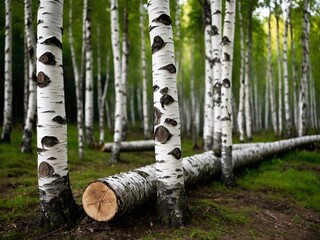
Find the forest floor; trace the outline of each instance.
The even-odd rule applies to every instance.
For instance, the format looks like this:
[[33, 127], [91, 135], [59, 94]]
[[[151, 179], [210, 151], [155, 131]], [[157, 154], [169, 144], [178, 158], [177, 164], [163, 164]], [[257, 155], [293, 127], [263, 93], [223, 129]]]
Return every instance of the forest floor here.
[[[220, 185], [219, 178], [187, 188], [187, 195], [192, 218], [191, 222], [187, 226], [177, 229], [170, 229], [161, 225], [157, 216], [154, 198], [139, 209], [127, 215], [115, 219], [110, 222], [97, 222], [85, 216], [77, 225], [71, 228], [65, 227], [49, 233], [42, 232], [38, 225], [38, 200], [36, 164], [36, 154], [20, 154], [19, 149], [19, 132], [17, 129], [12, 144], [0, 144], [0, 239], [110, 239], [219, 239], [223, 240], [244, 239], [272, 239], [309, 240], [320, 239], [320, 145], [316, 143], [312, 149], [305, 149], [295, 150], [283, 155], [273, 157], [253, 166], [236, 171], [237, 188], [228, 189]], [[82, 161], [77, 159], [76, 140], [76, 131], [71, 128], [69, 135], [69, 156], [71, 186], [76, 201], [80, 204], [83, 191], [86, 185], [97, 178], [149, 164], [153, 161], [151, 152], [129, 153], [123, 153], [121, 162], [114, 164], [108, 162], [109, 153], [102, 153], [95, 150], [87, 150], [87, 157]], [[195, 153], [192, 149], [192, 142], [182, 142], [187, 156]]]

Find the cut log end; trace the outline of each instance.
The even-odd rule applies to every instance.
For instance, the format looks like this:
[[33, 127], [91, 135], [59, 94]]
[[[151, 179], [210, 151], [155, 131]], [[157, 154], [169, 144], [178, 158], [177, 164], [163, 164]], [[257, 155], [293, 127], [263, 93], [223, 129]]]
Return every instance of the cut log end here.
[[103, 183], [98, 181], [90, 183], [85, 190], [82, 199], [83, 207], [87, 215], [97, 221], [108, 221], [114, 217], [118, 210], [117, 198], [113, 190]]

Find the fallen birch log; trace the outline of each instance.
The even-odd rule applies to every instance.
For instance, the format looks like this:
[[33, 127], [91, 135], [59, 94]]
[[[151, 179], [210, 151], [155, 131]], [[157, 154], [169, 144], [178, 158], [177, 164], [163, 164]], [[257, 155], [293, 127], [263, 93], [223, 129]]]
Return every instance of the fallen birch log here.
[[[127, 213], [140, 206], [152, 196], [156, 195], [156, 172], [153, 164], [126, 172], [99, 179], [89, 184], [85, 190], [82, 199], [83, 207], [86, 213], [92, 218], [98, 221], [106, 221], [110, 220], [115, 216]], [[320, 135], [315, 135], [296, 138], [269, 143], [260, 143], [253, 146], [238, 150], [233, 151], [232, 155], [234, 168], [246, 166], [278, 153], [290, 150], [291, 149], [307, 145], [320, 140]], [[197, 182], [206, 180], [220, 173], [221, 169], [221, 165], [220, 158], [214, 156], [213, 152], [211, 151], [187, 157], [182, 159], [186, 184], [189, 185]]]
[[[124, 152], [137, 151], [153, 151], [154, 149], [154, 140], [139, 140], [135, 141], [129, 141], [121, 142], [120, 149], [120, 151]], [[239, 144], [233, 144], [233, 149], [242, 149], [247, 147], [251, 147], [255, 145], [256, 144], [262, 144], [260, 143], [243, 143]], [[106, 143], [102, 146], [101, 151], [107, 152], [111, 152], [112, 150], [113, 143]]]
[[[150, 151], [154, 150], [154, 140], [139, 140], [135, 141], [131, 141], [121, 142], [120, 149], [120, 151], [124, 152], [125, 151]], [[113, 143], [106, 143], [102, 146], [101, 150], [105, 152], [111, 152], [112, 150]]]

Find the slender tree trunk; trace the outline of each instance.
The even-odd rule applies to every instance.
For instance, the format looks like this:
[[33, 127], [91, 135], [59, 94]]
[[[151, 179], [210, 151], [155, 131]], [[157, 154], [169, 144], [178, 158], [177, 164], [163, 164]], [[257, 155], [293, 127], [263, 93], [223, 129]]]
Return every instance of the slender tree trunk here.
[[312, 128], [318, 129], [317, 119], [316, 103], [315, 86], [314, 78], [312, 72], [313, 72], [312, 69], [311, 59], [309, 57], [309, 72], [310, 94], [310, 119], [312, 122]]
[[148, 0], [148, 6], [150, 37], [152, 56], [153, 87], [154, 93], [154, 121], [155, 151], [157, 179], [157, 204], [160, 216], [163, 223], [174, 227], [178, 227], [188, 222], [190, 216], [187, 204], [185, 191], [183, 170], [182, 165], [180, 121], [178, 99], [176, 81], [176, 71], [174, 55], [174, 46], [172, 28], [172, 22], [170, 16], [170, 6], [169, 1], [153, 0]]
[[240, 59], [241, 57], [240, 64], [240, 78], [239, 76], [240, 81], [239, 100], [239, 109], [237, 119], [238, 120], [239, 134], [240, 142], [244, 142], [245, 129], [244, 128], [245, 124], [244, 123], [244, 116], [245, 96], [245, 88], [244, 69], [245, 65], [244, 44], [243, 22], [242, 13], [242, 9], [241, 5], [243, 0], [239, 0], [238, 3], [238, 8], [240, 35]]
[[299, 133], [298, 131], [299, 136], [303, 136], [306, 135], [307, 131], [307, 112], [308, 108], [307, 101], [307, 93], [308, 95], [307, 86], [308, 69], [309, 49], [309, 27], [308, 29], [309, 23], [309, 2], [310, 1], [306, 0], [304, 2], [303, 21], [303, 25], [302, 46], [303, 51], [302, 54], [302, 63], [301, 78], [300, 82], [299, 103]]
[[[123, 124], [122, 129], [122, 141], [125, 141], [127, 137], [128, 127], [127, 105], [127, 76], [128, 70], [129, 52], [128, 31], [128, 14], [127, 7], [125, 7], [124, 12], [123, 35], [122, 33], [122, 56], [121, 61], [122, 59], [121, 67], [121, 71], [122, 95], [123, 95], [122, 100], [122, 108], [123, 112], [122, 117], [123, 118], [122, 123]], [[127, 0], [125, 0], [125, 5], [127, 4]]]
[[[195, 83], [194, 68], [190, 68], [191, 72], [190, 73], [190, 91], [191, 107], [191, 111], [192, 129], [192, 139], [193, 149], [197, 149], [198, 148], [197, 143], [197, 109], [196, 102], [198, 101], [197, 98], [195, 90]], [[194, 51], [195, 45], [193, 42], [192, 46], [191, 57], [191, 66], [194, 66], [194, 57], [195, 53]]]
[[5, 70], [4, 83], [4, 99], [3, 122], [3, 126], [1, 138], [1, 141], [4, 142], [10, 143], [11, 139], [12, 125], [12, 101], [13, 95], [12, 88], [13, 90], [12, 83], [12, 28], [11, 5], [11, 0], [5, 0], [5, 53], [4, 66]]
[[205, 25], [204, 33], [205, 39], [205, 91], [204, 114], [203, 135], [204, 151], [208, 151], [212, 149], [213, 139], [213, 95], [212, 90], [213, 86], [212, 71], [213, 66], [212, 63], [212, 53], [211, 34], [212, 30], [211, 21], [211, 9], [210, 4], [208, 0], [203, 0], [202, 3], [203, 12]]
[[214, 105], [213, 109], [214, 113], [214, 119], [213, 140], [213, 150], [216, 156], [221, 156], [221, 58], [221, 37], [222, 25], [221, 21], [222, 9], [222, 4], [221, 0], [211, 0], [212, 25], [212, 35], [211, 39], [212, 45], [213, 69], [213, 99]]
[[269, 128], [269, 117], [270, 111], [269, 102], [270, 104], [269, 97], [270, 87], [268, 74], [269, 74], [267, 69], [266, 77], [267, 75], [265, 86], [266, 86], [265, 91], [265, 111], [264, 116], [265, 118], [264, 123], [264, 127], [267, 131]]
[[131, 118], [131, 122], [132, 126], [135, 126], [136, 124], [135, 110], [134, 99], [135, 94], [134, 96], [135, 90], [134, 90], [135, 88], [133, 84], [130, 89], [130, 93], [132, 93], [128, 96], [130, 96], [130, 108]]
[[279, 125], [278, 132], [280, 137], [283, 136], [283, 118], [282, 116], [283, 112], [282, 108], [283, 100], [282, 79], [282, 71], [281, 64], [282, 60], [281, 58], [280, 43], [279, 24], [279, 20], [280, 16], [279, 15], [280, 7], [278, 4], [278, 0], [275, 0], [275, 7], [276, 27], [276, 31], [277, 55], [278, 75], [278, 121]]
[[221, 166], [224, 186], [231, 187], [235, 186], [233, 170], [232, 155], [232, 123], [231, 119], [232, 115], [232, 78], [233, 56], [234, 37], [235, 21], [236, 1], [231, 0], [226, 2], [224, 25], [222, 41], [222, 66], [221, 77], [222, 81], [221, 92], [221, 112], [222, 134], [222, 151]]
[[123, 99], [123, 95], [121, 75], [121, 65], [120, 46], [119, 25], [118, 0], [111, 0], [111, 36], [113, 53], [114, 69], [114, 74], [115, 96], [115, 112], [114, 141], [112, 155], [112, 161], [115, 162], [119, 160], [120, 154], [120, 147], [122, 135], [122, 131], [123, 123], [122, 125], [123, 116], [122, 118], [123, 112], [123, 105], [122, 103]]
[[76, 58], [74, 46], [74, 42], [72, 30], [72, 0], [70, 0], [69, 3], [70, 4], [69, 9], [69, 20], [68, 33], [68, 37], [70, 48], [72, 64], [74, 76], [75, 86], [76, 95], [77, 115], [77, 119], [78, 141], [78, 151], [80, 159], [83, 159], [84, 155], [84, 134], [83, 113], [83, 101], [82, 86], [81, 88], [82, 81], [81, 81], [79, 69], [76, 60]]
[[85, 132], [86, 142], [91, 149], [94, 145], [93, 129], [94, 119], [94, 109], [93, 90], [94, 86], [93, 81], [93, 67], [92, 63], [93, 59], [92, 56], [91, 23], [91, 1], [89, 0], [87, 3], [87, 11], [85, 25], [86, 28], [85, 33], [86, 53], [85, 56], [85, 72], [86, 70], [85, 77]]
[[144, 1], [140, 0], [140, 24], [141, 44], [141, 61], [142, 81], [142, 88], [143, 108], [143, 120], [144, 138], [146, 139], [150, 138], [149, 117], [148, 110], [148, 106], [147, 85], [146, 68], [146, 64], [145, 35], [145, 13], [144, 9], [143, 2]]
[[273, 76], [272, 62], [272, 58], [271, 39], [271, 10], [269, 5], [268, 29], [268, 59], [267, 76], [270, 88], [270, 95], [271, 114], [272, 124], [275, 136], [276, 135], [278, 135], [278, 121], [276, 108], [275, 91]]
[[38, 161], [38, 181], [40, 197], [40, 225], [50, 229], [58, 228], [65, 225], [75, 223], [79, 216], [79, 210], [73, 198], [70, 186], [68, 173], [67, 150], [67, 131], [63, 77], [62, 50], [62, 36], [63, 6], [63, 1], [54, 2], [50, 0], [40, 0], [38, 9], [37, 44], [37, 110], [38, 114], [37, 135]]
[[293, 99], [294, 117], [294, 125], [297, 130], [298, 130], [298, 122], [299, 110], [297, 96], [297, 81], [298, 77], [297, 68], [296, 58], [295, 49], [295, 43], [293, 35], [293, 30], [292, 25], [291, 14], [289, 14], [290, 18], [290, 30], [291, 48], [291, 52], [292, 66], [292, 70], [293, 92]]
[[289, 90], [288, 69], [288, 64], [287, 53], [288, 45], [287, 40], [288, 32], [289, 18], [290, 10], [291, 0], [286, 0], [285, 19], [285, 25], [283, 41], [283, 66], [284, 74], [283, 72], [284, 78], [284, 103], [285, 107], [286, 135], [289, 139], [292, 135], [292, 130], [291, 111], [290, 107]]
[[29, 76], [28, 79], [29, 83], [28, 98], [28, 106], [27, 115], [25, 121], [24, 129], [22, 139], [21, 148], [21, 152], [26, 153], [32, 153], [32, 148], [31, 144], [32, 140], [32, 131], [34, 123], [36, 110], [36, 55], [35, 57], [36, 51], [36, 45], [35, 38], [32, 21], [32, 17], [31, 0], [24, 0], [25, 25], [25, 29], [27, 41], [28, 55]]

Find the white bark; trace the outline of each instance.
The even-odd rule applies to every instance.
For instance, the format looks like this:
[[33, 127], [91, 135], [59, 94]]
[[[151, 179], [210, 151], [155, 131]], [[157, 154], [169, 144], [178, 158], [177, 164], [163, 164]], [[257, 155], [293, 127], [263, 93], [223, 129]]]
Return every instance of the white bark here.
[[170, 8], [169, 1], [153, 0], [148, 0], [148, 6], [150, 37], [152, 52], [152, 67], [154, 98], [154, 105], [155, 151], [157, 179], [157, 203], [161, 219], [166, 224], [173, 226], [181, 226], [188, 220], [189, 216], [185, 193], [183, 172], [181, 160], [181, 140], [179, 108], [176, 81], [176, 71], [174, 53], [174, 46], [172, 28], [170, 14]]
[[276, 107], [275, 92], [273, 76], [272, 65], [272, 59], [271, 40], [271, 10], [269, 6], [268, 30], [268, 61], [267, 74], [267, 78], [269, 83], [270, 89], [270, 95], [271, 115], [273, 130], [275, 135], [278, 135], [278, 121]]
[[115, 112], [114, 135], [114, 141], [112, 155], [112, 161], [117, 162], [120, 156], [120, 148], [122, 133], [122, 126], [123, 128], [122, 119], [123, 111], [122, 107], [123, 107], [122, 101], [123, 97], [122, 91], [121, 72], [121, 63], [120, 48], [119, 25], [118, 0], [111, 0], [111, 35], [113, 55], [114, 68], [115, 102]]
[[70, 4], [69, 9], [69, 18], [68, 35], [68, 39], [70, 48], [72, 64], [74, 76], [75, 86], [76, 95], [77, 113], [77, 119], [78, 141], [78, 151], [80, 159], [83, 159], [84, 155], [84, 137], [83, 110], [83, 101], [82, 86], [81, 88], [82, 81], [81, 81], [79, 69], [76, 60], [76, 58], [74, 46], [74, 42], [72, 30], [72, 0], [70, 0], [69, 3]]
[[94, 86], [93, 81], [93, 68], [92, 61], [93, 63], [91, 32], [91, 1], [89, 0], [87, 3], [87, 10], [85, 22], [85, 46], [86, 44], [85, 51], [85, 134], [86, 142], [90, 148], [94, 146], [93, 128], [94, 120], [94, 109], [93, 90]]
[[147, 87], [146, 66], [146, 52], [145, 47], [146, 49], [145, 42], [145, 11], [142, 0], [140, 0], [140, 20], [139, 25], [140, 23], [141, 49], [141, 63], [142, 83], [142, 88], [143, 116], [143, 120], [144, 138], [146, 139], [150, 138], [149, 118], [148, 109], [148, 102]]
[[29, 75], [28, 79], [29, 83], [28, 98], [28, 106], [27, 115], [25, 121], [24, 129], [23, 133], [22, 142], [21, 152], [26, 153], [32, 153], [32, 148], [31, 144], [32, 140], [32, 131], [34, 123], [36, 110], [36, 55], [35, 57], [36, 51], [36, 43], [35, 38], [32, 21], [32, 17], [31, 0], [24, 0], [25, 30], [27, 42], [28, 54], [28, 63], [29, 69], [28, 71]]
[[[108, 221], [117, 216], [125, 214], [140, 206], [149, 199], [156, 194], [156, 181], [157, 177], [155, 164], [150, 165], [107, 177], [98, 179], [97, 181], [90, 183], [84, 192], [82, 199], [84, 209], [89, 216], [98, 221]], [[235, 168], [243, 167], [262, 160], [275, 154], [320, 141], [320, 135], [309, 136], [268, 143], [256, 143], [239, 150], [233, 152], [232, 156], [233, 160], [233, 164]], [[191, 185], [201, 181], [207, 180], [220, 173], [221, 169], [221, 159], [215, 156], [212, 151], [187, 157], [182, 159], [185, 182], [186, 185]], [[108, 199], [112, 201], [107, 202], [103, 199], [105, 195], [109, 195]], [[100, 183], [105, 191], [101, 191]], [[94, 186], [98, 187], [96, 190]]]
[[[122, 111], [123, 109], [122, 118], [122, 137], [121, 135], [122, 141], [125, 141], [127, 137], [128, 126], [127, 105], [127, 77], [128, 69], [129, 53], [128, 32], [128, 12], [125, 6], [124, 13], [124, 19], [122, 37], [122, 53], [121, 62], [122, 60], [121, 67], [121, 74], [122, 94]], [[126, 5], [128, 3], [126, 1], [125, 5]]]
[[221, 90], [221, 114], [222, 136], [222, 151], [221, 166], [223, 177], [224, 184], [229, 187], [234, 186], [234, 181], [232, 161], [232, 120], [231, 122], [232, 114], [232, 78], [233, 56], [234, 37], [235, 21], [236, 1], [231, 0], [226, 2], [225, 10], [226, 14], [224, 20], [223, 34], [222, 41], [222, 66], [221, 77], [222, 81]]
[[213, 140], [213, 151], [217, 156], [221, 156], [221, 40], [222, 22], [221, 18], [222, 12], [222, 0], [211, 0], [212, 27], [212, 35], [211, 40], [212, 46], [213, 68], [213, 98], [214, 106], [213, 104], [214, 117]]
[[212, 30], [211, 21], [211, 14], [210, 5], [208, 1], [204, 0], [202, 4], [203, 4], [203, 12], [205, 20], [204, 38], [205, 40], [205, 89], [204, 112], [203, 136], [204, 150], [207, 151], [212, 150], [213, 138], [213, 95], [212, 91], [213, 85], [212, 72], [213, 68], [212, 61], [212, 53], [211, 34]]
[[300, 82], [299, 103], [299, 128], [298, 135], [301, 136], [306, 135], [307, 129], [307, 111], [308, 107], [307, 102], [307, 93], [308, 95], [307, 86], [308, 69], [309, 49], [309, 27], [308, 29], [309, 23], [309, 2], [310, 1], [306, 0], [304, 2], [303, 21], [303, 25], [302, 46], [303, 51], [302, 54], [302, 63], [301, 78]]
[[12, 89], [12, 23], [11, 4], [11, 0], [5, 0], [5, 33], [4, 66], [5, 75], [4, 78], [4, 98], [3, 121], [3, 126], [2, 130], [1, 141], [10, 143], [11, 139], [12, 125], [12, 100], [13, 96]]
[[71, 193], [68, 173], [67, 150], [67, 132], [63, 76], [62, 49], [62, 36], [63, 6], [63, 1], [54, 2], [49, 0], [40, 0], [38, 11], [37, 40], [37, 109], [38, 116], [37, 129], [38, 169], [38, 182], [40, 197], [40, 208], [41, 224], [46, 225], [50, 228], [63, 226], [65, 224], [76, 220], [78, 214], [78, 210]]
[[277, 51], [277, 55], [278, 75], [278, 124], [278, 130], [279, 136], [282, 136], [283, 134], [283, 116], [282, 118], [283, 110], [283, 106], [282, 108], [283, 100], [282, 80], [282, 72], [281, 63], [282, 59], [281, 58], [280, 43], [279, 24], [279, 20], [280, 16], [279, 15], [280, 7], [278, 3], [278, 0], [275, 0], [275, 7], [276, 27], [276, 40], [277, 48], [276, 46]]
[[24, 121], [26, 120], [28, 108], [28, 100], [29, 96], [28, 92], [29, 86], [29, 65], [28, 52], [26, 32], [24, 35]]
[[99, 145], [102, 145], [104, 142], [104, 106], [102, 102], [102, 87], [101, 68], [101, 51], [100, 36], [101, 38], [100, 30], [100, 26], [98, 23], [97, 32], [97, 103], [99, 111], [98, 110], [99, 122]]
[[297, 81], [298, 77], [297, 70], [296, 56], [295, 51], [295, 42], [293, 36], [292, 22], [291, 17], [291, 13], [290, 16], [290, 31], [291, 49], [292, 68], [292, 74], [293, 88], [292, 93], [293, 91], [293, 99], [294, 117], [294, 125], [297, 130], [298, 130], [298, 122], [299, 110], [297, 96]]
[[291, 137], [292, 133], [291, 132], [292, 128], [291, 117], [291, 113], [289, 95], [289, 89], [288, 70], [288, 66], [287, 51], [288, 47], [287, 38], [288, 34], [289, 18], [290, 10], [291, 0], [286, 0], [286, 6], [284, 19], [285, 23], [284, 35], [283, 40], [283, 63], [284, 91], [284, 102], [285, 108], [286, 134], [287, 138]]
[[[139, 140], [137, 141], [125, 141], [127, 142], [122, 141], [120, 147], [121, 151], [145, 151], [154, 150], [155, 148], [154, 144], [154, 140]], [[105, 143], [101, 149], [101, 150], [105, 152], [109, 152], [112, 151], [112, 143]]]
[[251, 78], [251, 54], [252, 34], [252, 20], [253, 4], [251, 0], [250, 2], [250, 6], [248, 12], [249, 10], [248, 25], [247, 34], [246, 45], [247, 45], [245, 57], [245, 107], [245, 116], [246, 124], [245, 122], [246, 129], [246, 133], [248, 140], [252, 141], [252, 121], [251, 96], [252, 96], [250, 92]]
[[240, 35], [240, 59], [241, 57], [240, 66], [240, 75], [239, 79], [240, 81], [239, 98], [239, 109], [237, 118], [239, 130], [239, 134], [240, 142], [244, 142], [245, 129], [244, 128], [244, 116], [245, 96], [245, 88], [244, 69], [245, 65], [244, 44], [243, 22], [242, 13], [242, 9], [241, 5], [243, 0], [239, 0], [238, 3], [238, 8]]
[[270, 93], [269, 87], [270, 87], [268, 74], [269, 74], [267, 69], [266, 77], [267, 75], [266, 79], [265, 88], [265, 109], [264, 116], [265, 118], [264, 123], [264, 127], [267, 131], [269, 128], [269, 117], [270, 112], [269, 109], [270, 111], [269, 102], [270, 104], [269, 97], [269, 91]]

